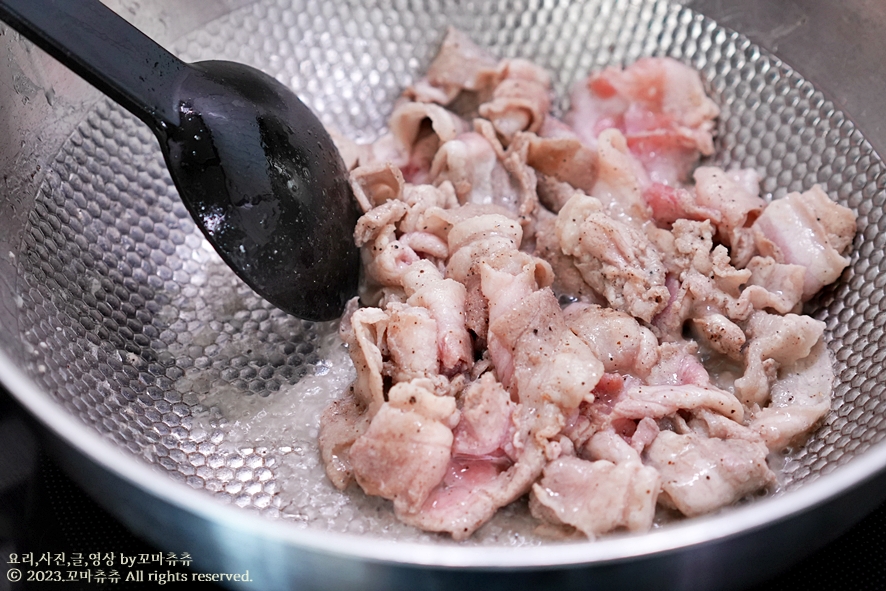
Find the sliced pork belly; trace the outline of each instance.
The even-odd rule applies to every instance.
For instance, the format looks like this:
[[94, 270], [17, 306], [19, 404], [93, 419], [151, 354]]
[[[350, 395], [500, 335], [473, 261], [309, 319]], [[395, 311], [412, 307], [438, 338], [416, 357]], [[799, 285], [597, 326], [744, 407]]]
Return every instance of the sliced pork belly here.
[[464, 392], [460, 420], [454, 432], [453, 454], [478, 457], [494, 455], [497, 451], [504, 448], [513, 430], [511, 418], [515, 405], [511, 400], [510, 395], [494, 377], [492, 373], [485, 373], [479, 380], [472, 383]]
[[703, 437], [723, 439], [738, 439], [760, 444], [764, 441], [758, 432], [728, 417], [708, 409], [700, 408], [692, 411], [692, 416], [687, 425], [696, 433]]
[[[516, 256], [517, 246], [522, 238], [522, 230], [517, 223], [504, 216], [491, 216], [483, 219], [475, 218], [456, 225], [450, 233], [449, 243], [452, 254], [446, 268], [446, 275], [464, 284], [466, 289], [466, 326], [484, 343], [486, 342], [489, 317], [489, 303], [482, 290], [481, 279], [481, 266], [488, 264], [508, 264], [504, 259]], [[533, 289], [530, 284], [526, 289]]]
[[498, 66], [498, 60], [477, 45], [464, 33], [450, 26], [447, 30], [439, 51], [429, 66], [426, 75], [412, 87], [406, 91], [406, 95], [423, 102], [436, 102], [443, 105], [449, 105], [461, 92], [466, 91], [482, 95], [490, 93], [497, 84], [501, 77]]
[[807, 300], [824, 286], [836, 280], [849, 263], [849, 259], [841, 254], [849, 247], [856, 230], [856, 214], [849, 209], [831, 201], [819, 186], [815, 185], [812, 189], [803, 193], [792, 193], [769, 204], [752, 226], [757, 246], [761, 254], [774, 258], [777, 262], [801, 265], [806, 268], [803, 293], [803, 299]]
[[690, 320], [698, 336], [715, 350], [735, 358], [746, 340], [739, 327], [757, 310], [772, 310], [783, 313], [796, 309], [800, 301], [802, 287], [801, 266], [781, 264], [768, 257], [753, 257], [745, 269], [737, 269], [730, 264], [728, 251], [721, 245], [713, 246], [713, 226], [707, 221], [677, 220], [670, 233], [671, 241], [660, 240], [662, 234], [656, 234], [659, 248], [664, 251], [669, 273], [666, 283], [670, 296], [665, 308], [652, 322], [654, 332], [662, 340], [674, 339]]
[[641, 460], [639, 453], [628, 444], [623, 437], [610, 430], [604, 430], [596, 433], [592, 436], [584, 448], [585, 459], [593, 461], [604, 460], [617, 464], [632, 462], [639, 463]]
[[[438, 105], [407, 101], [401, 101], [395, 108], [388, 122], [392, 134], [400, 147], [407, 155], [416, 148], [417, 143], [422, 141], [425, 136], [433, 136], [435, 143], [428, 156], [432, 157], [440, 145], [455, 138], [458, 134], [468, 131], [468, 124], [455, 114]], [[431, 162], [431, 158], [427, 158], [427, 164]]]
[[686, 282], [692, 275], [695, 282], [709, 283], [711, 292], [707, 294], [701, 292], [696, 285], [695, 296], [708, 304], [715, 304], [733, 319], [741, 318], [748, 310], [746, 302], [740, 305], [741, 287], [749, 281], [752, 271], [745, 269], [738, 269], [731, 264], [729, 252], [723, 244], [713, 245], [714, 226], [708, 221], [677, 220], [672, 227], [674, 252], [668, 254], [670, 271], [678, 273], [681, 281]]
[[699, 204], [694, 191], [680, 186], [675, 187], [656, 182], [647, 187], [643, 192], [643, 198], [651, 210], [652, 217], [659, 226], [667, 228], [674, 224], [677, 220], [684, 219], [700, 221], [707, 220], [719, 222], [721, 218], [720, 212], [714, 209], [703, 206]]
[[764, 204], [756, 171], [696, 167], [699, 155], [712, 153], [716, 106], [705, 95], [698, 73], [670, 58], [644, 58], [626, 69], [609, 68], [578, 85], [564, 122], [551, 116], [550, 78], [543, 70], [521, 59], [496, 60], [456, 30], [450, 30], [426, 77], [408, 89], [394, 107], [387, 134], [365, 147], [344, 143], [354, 193], [364, 213], [353, 234], [364, 261], [359, 300], [350, 303], [339, 327], [358, 374], [348, 390], [321, 415], [320, 454], [331, 482], [341, 489], [356, 481], [366, 493], [392, 500], [395, 514], [403, 523], [465, 539], [503, 507], [530, 492], [530, 508], [544, 532], [595, 537], [614, 530], [643, 531], [651, 526], [657, 503], [692, 516], [718, 509], [774, 483], [765, 455], [799, 442], [827, 413], [834, 376], [820, 322], [797, 314], [816, 289], [840, 276], [855, 229], [855, 214], [829, 200], [820, 187]]
[[530, 509], [536, 518], [551, 523], [568, 525], [580, 531], [591, 539], [620, 528], [632, 531], [646, 531], [651, 527], [659, 488], [659, 476], [655, 470], [644, 466], [637, 460], [616, 464], [606, 460], [600, 460], [592, 462], [567, 456], [552, 461], [545, 467], [542, 479], [533, 485], [530, 500]]
[[[447, 272], [450, 276], [457, 277], [466, 276], [470, 267], [480, 262], [489, 263], [496, 253], [504, 251], [518, 251], [522, 241], [523, 231], [519, 223], [507, 215], [496, 213], [490, 213], [467, 217], [455, 223], [448, 235], [448, 245], [453, 255], [448, 264], [450, 268]], [[456, 259], [456, 253], [465, 248], [484, 241], [498, 239], [494, 248], [486, 248], [480, 253], [474, 253], [468, 249]], [[483, 261], [478, 260], [476, 256], [467, 256], [475, 254], [481, 255]]]
[[[577, 137], [567, 137], [545, 138], [533, 135], [527, 137], [528, 147], [526, 162], [535, 169], [538, 173], [568, 184], [572, 188], [590, 192], [596, 182], [597, 154], [591, 150], [579, 141]], [[557, 212], [562, 202], [552, 209]]]
[[[587, 345], [572, 333], [567, 326], [556, 298], [549, 289], [530, 292], [498, 315], [492, 307], [497, 298], [491, 286], [495, 284], [484, 275], [483, 290], [490, 299], [489, 347], [499, 378], [521, 403], [539, 407], [547, 401], [563, 409], [574, 409], [584, 400], [593, 400], [592, 391], [603, 372], [603, 367]], [[489, 270], [488, 276], [503, 279], [502, 273]]]
[[596, 199], [575, 195], [559, 213], [556, 227], [562, 251], [576, 258], [576, 265], [585, 280], [594, 290], [603, 295], [612, 307], [648, 322], [667, 305], [670, 295], [665, 283], [665, 268], [657, 251], [643, 233], [626, 224], [617, 221], [602, 212], [600, 204]]
[[678, 339], [672, 342], [660, 343], [658, 350], [659, 359], [645, 379], [645, 383], [653, 386], [690, 384], [705, 387], [711, 384], [710, 376], [699, 358], [699, 347], [695, 341]]
[[333, 401], [324, 411], [320, 419], [320, 427], [318, 441], [321, 456], [328, 479], [339, 489], [344, 490], [354, 480], [353, 469], [350, 461], [349, 450], [354, 441], [366, 431], [370, 422], [370, 415], [366, 412], [366, 408], [350, 390], [342, 399]]
[[612, 309], [590, 304], [578, 303], [569, 306], [563, 311], [567, 324], [572, 331], [589, 346], [594, 355], [601, 361], [606, 372], [630, 374], [644, 378], [658, 361], [658, 341], [649, 329], [641, 326], [632, 316]]
[[[647, 379], [654, 384], [645, 384], [633, 376], [605, 373], [594, 388], [594, 401], [581, 404], [577, 413], [567, 414], [563, 433], [570, 438], [581, 456], [587, 455], [587, 445], [600, 431], [613, 430], [639, 453], [655, 439], [659, 430], [658, 420], [664, 427], [676, 421], [683, 422], [681, 414], [710, 411], [735, 421], [743, 421], [746, 411], [733, 394], [711, 384], [706, 371], [690, 346], [680, 347], [675, 344], [663, 344], [662, 357]], [[602, 459], [612, 459], [602, 455]]]
[[438, 356], [438, 324], [426, 308], [404, 304], [391, 304], [386, 308], [390, 315], [387, 325], [386, 340], [390, 358], [390, 374], [395, 382], [409, 381], [415, 378], [430, 377], [437, 374], [441, 368]]
[[429, 180], [435, 184], [448, 180], [452, 183], [460, 203], [490, 204], [495, 203], [501, 204], [510, 209], [515, 209], [518, 198], [517, 189], [513, 186], [509, 175], [499, 160], [498, 154], [485, 137], [475, 132], [466, 132], [443, 144], [436, 153], [431, 166]]
[[517, 133], [523, 131], [535, 132], [540, 129], [551, 106], [551, 83], [550, 76], [545, 70], [526, 60], [517, 58], [502, 61], [499, 67], [501, 77], [500, 81], [493, 91], [491, 100], [479, 105], [479, 115], [491, 122], [504, 145], [508, 145]]
[[700, 154], [708, 155], [713, 152], [713, 120], [719, 113], [717, 106], [706, 96], [698, 72], [670, 58], [643, 58], [623, 70], [611, 67], [591, 76], [584, 82], [577, 85], [572, 94], [572, 109], [565, 119], [588, 145], [594, 146], [597, 137], [606, 129], [615, 128], [623, 132], [632, 150], [641, 160], [655, 182], [672, 185], [685, 179]]
[[539, 200], [543, 207], [539, 212], [539, 217], [557, 213], [568, 200], [577, 192], [577, 188], [570, 183], [560, 180], [554, 176], [548, 175], [536, 169], [537, 173], [537, 193]]
[[682, 385], [636, 386], [626, 389], [623, 397], [613, 406], [610, 420], [623, 419], [661, 418], [673, 415], [680, 410], [691, 410], [701, 408], [713, 411], [737, 421], [743, 420], [744, 410], [741, 404], [734, 395], [713, 386], [704, 387], [691, 384]]
[[[658, 245], [662, 250], [664, 256], [668, 261], [668, 271], [682, 280], [685, 273], [693, 271], [707, 277], [711, 276], [713, 272], [713, 262], [712, 257], [714, 246], [713, 240], [714, 232], [714, 225], [708, 220], [697, 220], [679, 219], [672, 226], [668, 242], [661, 241]], [[669, 235], [662, 232], [656, 232], [655, 237], [660, 238]]]
[[374, 239], [364, 244], [361, 248], [361, 262], [365, 273], [361, 279], [360, 294], [361, 301], [368, 305], [378, 304], [380, 297], [378, 287], [402, 287], [403, 275], [410, 265], [420, 260], [419, 255], [409, 246], [397, 238], [394, 225], [387, 225], [378, 232]]
[[650, 218], [651, 212], [643, 196], [643, 192], [650, 186], [651, 182], [639, 161], [629, 152], [625, 138], [618, 130], [608, 130], [601, 133], [597, 144], [597, 177], [589, 192], [590, 195], [600, 200], [608, 214], [621, 222], [639, 225]]
[[384, 402], [384, 393], [382, 373], [383, 369], [383, 359], [387, 352], [387, 346], [385, 334], [390, 314], [381, 309], [368, 307], [358, 309], [344, 318], [339, 331], [342, 340], [348, 345], [350, 357], [356, 369], [356, 379], [351, 388], [358, 401], [367, 408], [370, 416], [374, 415]]
[[537, 180], [536, 171], [527, 162], [529, 149], [528, 134], [519, 134], [503, 155], [502, 164], [508, 172], [517, 190], [518, 197], [517, 206], [513, 211], [517, 216], [524, 228], [524, 239], [531, 240], [534, 228], [535, 214], [538, 207]]
[[381, 162], [358, 166], [349, 173], [349, 181], [356, 199], [364, 214], [388, 201], [400, 199], [405, 181], [399, 168], [390, 162]]
[[412, 232], [401, 235], [399, 240], [401, 244], [410, 249], [420, 257], [426, 260], [445, 261], [449, 254], [448, 247], [445, 241], [433, 234], [428, 232]]
[[633, 434], [630, 436], [630, 446], [639, 454], [643, 453], [646, 448], [656, 439], [661, 429], [656, 421], [649, 417], [645, 417], [638, 422]]
[[542, 210], [539, 214], [535, 232], [535, 256], [547, 262], [551, 267], [554, 278], [551, 287], [556, 294], [574, 298], [580, 301], [600, 305], [605, 304], [605, 299], [587, 284], [575, 264], [575, 258], [563, 253], [556, 230], [557, 215]]
[[[454, 187], [459, 203], [499, 208], [508, 215], [527, 216], [534, 211], [537, 200], [535, 189], [536, 179], [534, 171], [526, 165], [525, 147], [520, 154], [510, 150], [505, 152], [496, 138], [472, 132], [462, 134], [441, 146], [434, 159], [430, 173], [430, 181], [437, 185], [449, 182]], [[521, 220], [527, 224], [530, 218], [526, 217]]]
[[740, 326], [733, 322], [724, 315], [714, 312], [709, 314], [694, 317], [692, 321], [695, 337], [713, 351], [720, 353], [734, 360], [740, 360], [742, 356], [742, 350], [746, 342], [746, 337]]
[[337, 129], [331, 126], [327, 126], [327, 130], [336, 147], [341, 155], [346, 171], [349, 171], [356, 167], [366, 151], [366, 147], [345, 136]]
[[786, 314], [790, 312], [797, 312], [802, 301], [806, 270], [800, 265], [778, 263], [770, 257], [763, 257], [755, 256], [748, 262], [747, 269], [751, 271], [751, 275], [742, 293], [742, 298], [748, 298], [755, 310], [766, 310], [770, 309], [780, 314]]
[[450, 213], [444, 213], [458, 207], [457, 195], [451, 183], [443, 182], [437, 186], [408, 184], [404, 185], [400, 199], [408, 206], [408, 210], [398, 225], [398, 231], [403, 233], [422, 232], [431, 233], [445, 242], [448, 231], [451, 227]]
[[355, 243], [359, 248], [378, 238], [380, 234], [390, 230], [405, 216], [409, 209], [406, 203], [395, 198], [369, 210], [359, 218], [355, 227], [354, 236]]
[[422, 383], [415, 381], [393, 385], [388, 395], [389, 399], [373, 417], [368, 429], [354, 441], [350, 448], [349, 457], [355, 478], [367, 494], [381, 496], [394, 502], [395, 511], [400, 512], [415, 510], [423, 504], [432, 490], [443, 480], [450, 460], [453, 438], [450, 421], [457, 409], [454, 398], [437, 396]]
[[[534, 289], [549, 286], [553, 280], [553, 272], [546, 262], [518, 249], [522, 240], [522, 227], [514, 220], [502, 214], [483, 214], [460, 221], [453, 226], [448, 236], [451, 255], [446, 268], [446, 276], [464, 284], [466, 288], [466, 326], [482, 340], [486, 340], [488, 323], [493, 316]], [[488, 287], [495, 296], [491, 302], [482, 289], [481, 280], [486, 267], [504, 274], [496, 277], [499, 284]]]
[[725, 171], [716, 167], [702, 166], [694, 170], [696, 201], [700, 207], [717, 211], [718, 215], [715, 224], [722, 242], [729, 247], [733, 265], [742, 269], [756, 252], [753, 233], [749, 228], [766, 205], [759, 195], [759, 177], [753, 169]]
[[[430, 531], [450, 532], [455, 540], [465, 539], [492, 517], [497, 509], [512, 502], [529, 491], [530, 487], [540, 476], [546, 461], [547, 438], [560, 431], [559, 411], [550, 404], [537, 409], [513, 404], [501, 386], [487, 373], [466, 391], [459, 423], [455, 430], [452, 458], [442, 482], [432, 491], [419, 511], [397, 514], [402, 521]], [[481, 425], [492, 428], [491, 432], [477, 433]]]
[[436, 104], [403, 101], [394, 108], [388, 123], [390, 131], [396, 151], [396, 156], [390, 160], [402, 170], [404, 179], [413, 183], [423, 183], [428, 182], [432, 163], [434, 156], [441, 145], [469, 129], [469, 124], [455, 114]]
[[534, 255], [548, 263], [553, 271], [554, 280], [551, 286], [555, 293], [569, 296], [585, 302], [604, 303], [604, 299], [591, 288], [584, 280], [575, 264], [574, 257], [564, 254], [561, 248], [556, 230], [556, 224], [557, 216], [545, 210], [539, 213], [535, 231], [535, 246]]
[[605, 460], [618, 464], [633, 462], [640, 463], [643, 450], [656, 438], [660, 430], [655, 420], [648, 417], [639, 422], [633, 434], [627, 437], [610, 429], [599, 430], [588, 440], [581, 450], [581, 457], [590, 461]]
[[403, 283], [408, 305], [426, 308], [436, 322], [436, 342], [441, 371], [449, 376], [469, 368], [473, 360], [473, 353], [471, 339], [465, 324], [465, 311], [466, 291], [464, 285], [452, 279], [444, 278], [435, 266], [427, 261], [416, 261], [404, 272]]
[[692, 172], [695, 183], [697, 202], [701, 205], [718, 211], [721, 218], [720, 223], [724, 232], [724, 238], [728, 239], [732, 229], [751, 223], [766, 205], [765, 201], [759, 196], [759, 176], [754, 169], [739, 169], [727, 171], [715, 166], [699, 166]]
[[465, 539], [491, 518], [498, 509], [513, 502], [527, 493], [532, 485], [539, 477], [545, 465], [545, 457], [542, 448], [531, 438], [525, 441], [519, 455], [513, 463], [501, 460], [475, 459], [469, 457], [455, 458], [451, 461], [441, 484], [431, 491], [426, 501], [419, 509], [396, 514], [401, 521], [428, 531], [449, 532], [456, 541]]
[[736, 394], [747, 405], [757, 404], [763, 406], [769, 401], [769, 385], [775, 380], [778, 368], [787, 365], [792, 364], [808, 356], [812, 349], [821, 338], [825, 327], [824, 323], [808, 316], [792, 314], [782, 316], [756, 311], [749, 320], [746, 333], [750, 339], [745, 354], [745, 371], [743, 376], [734, 382]]
[[661, 477], [662, 501], [671, 505], [687, 517], [705, 514], [735, 502], [748, 495], [773, 484], [776, 478], [766, 463], [767, 449], [765, 445], [740, 439], [705, 438], [695, 433], [679, 434], [669, 431], [662, 431], [646, 451], [648, 465], [657, 469]]
[[824, 342], [820, 340], [814, 346], [806, 357], [781, 368], [770, 390], [771, 401], [769, 405], [755, 413], [749, 427], [759, 434], [771, 451], [779, 451], [794, 443], [813, 428], [830, 409], [830, 396], [834, 380], [834, 371], [830, 355]]

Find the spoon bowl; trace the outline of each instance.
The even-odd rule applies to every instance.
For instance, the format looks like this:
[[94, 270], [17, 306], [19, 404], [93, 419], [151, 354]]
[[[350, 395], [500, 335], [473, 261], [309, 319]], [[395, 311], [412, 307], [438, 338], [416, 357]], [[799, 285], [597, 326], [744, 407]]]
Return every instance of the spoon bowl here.
[[253, 289], [275, 305], [302, 318], [327, 321], [340, 315], [346, 301], [355, 294], [360, 259], [351, 237], [358, 214], [340, 155], [321, 122], [289, 89], [270, 76], [243, 64], [219, 61], [194, 63], [181, 81], [176, 99], [179, 116], [178, 126], [157, 132], [167, 164], [184, 203], [205, 235], [229, 266]]
[[154, 131], [180, 197], [201, 230], [226, 263], [260, 295], [284, 311], [308, 320], [332, 320], [341, 314], [347, 300], [356, 294], [360, 255], [351, 238], [359, 213], [348, 183], [347, 172], [334, 143], [318, 118], [284, 84], [252, 67], [232, 62], [214, 61], [185, 64], [97, 0], [0, 0], [0, 18], [146, 123]]

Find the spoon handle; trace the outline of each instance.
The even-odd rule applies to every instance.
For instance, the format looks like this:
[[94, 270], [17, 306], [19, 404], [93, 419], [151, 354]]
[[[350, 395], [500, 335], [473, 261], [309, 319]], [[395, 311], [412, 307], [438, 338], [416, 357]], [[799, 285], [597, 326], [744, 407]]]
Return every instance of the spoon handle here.
[[157, 132], [179, 124], [178, 105], [173, 103], [176, 88], [189, 66], [164, 49], [98, 0], [0, 0], [0, 19], [142, 120]]

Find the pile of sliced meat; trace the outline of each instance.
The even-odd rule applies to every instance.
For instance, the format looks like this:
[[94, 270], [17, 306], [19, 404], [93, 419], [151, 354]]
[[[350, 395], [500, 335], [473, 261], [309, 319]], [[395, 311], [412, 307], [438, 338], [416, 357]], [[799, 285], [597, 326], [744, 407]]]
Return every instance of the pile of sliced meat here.
[[393, 108], [388, 134], [369, 146], [338, 139], [351, 171], [351, 184], [364, 213], [354, 234], [363, 256], [361, 297], [350, 304], [339, 329], [358, 373], [355, 382], [321, 417], [320, 448], [329, 479], [342, 490], [355, 482], [367, 493], [391, 500], [397, 517], [407, 524], [464, 539], [506, 505], [528, 494], [530, 511], [546, 534], [595, 537], [616, 530], [643, 531], [651, 527], [658, 511], [693, 516], [711, 512], [771, 486], [776, 481], [766, 456], [801, 441], [828, 411], [834, 376], [821, 322], [800, 313], [805, 301], [841, 275], [856, 230], [855, 213], [833, 202], [818, 186], [768, 203], [761, 199], [757, 172], [698, 166], [699, 157], [712, 154], [717, 106], [705, 94], [697, 72], [669, 58], [644, 58], [625, 69], [607, 68], [577, 85], [564, 118], [551, 116], [551, 85], [548, 73], [524, 59], [496, 60], [452, 29], [425, 77], [406, 91]]

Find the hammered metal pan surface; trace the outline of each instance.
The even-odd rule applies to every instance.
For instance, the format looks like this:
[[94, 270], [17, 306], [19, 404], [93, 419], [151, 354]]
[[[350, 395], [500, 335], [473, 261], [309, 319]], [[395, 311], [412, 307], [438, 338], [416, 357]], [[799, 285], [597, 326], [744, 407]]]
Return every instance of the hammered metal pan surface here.
[[[224, 266], [187, 215], [166, 172], [156, 141], [145, 126], [105, 99], [86, 116], [51, 163], [23, 229], [15, 281], [21, 346], [9, 351], [39, 386], [90, 427], [168, 475], [216, 498], [303, 527], [445, 543], [447, 538], [418, 532], [396, 522], [384, 502], [356, 491], [338, 492], [325, 480], [316, 445], [319, 412], [340, 390], [328, 386], [331, 379], [346, 380], [351, 369], [332, 325], [295, 320], [265, 303]], [[831, 414], [805, 447], [785, 457], [780, 495], [847, 462], [884, 438], [884, 271], [884, 165], [852, 123], [799, 74], [743, 37], [681, 6], [662, 2], [589, 0], [569, 3], [404, 1], [371, 3], [275, 0], [241, 8], [180, 40], [172, 49], [187, 60], [231, 59], [257, 66], [293, 87], [324, 121], [350, 136], [368, 142], [382, 131], [394, 99], [428, 65], [448, 25], [455, 25], [498, 56], [524, 56], [551, 70], [561, 113], [567, 105], [568, 88], [594, 68], [631, 62], [643, 55], [670, 55], [699, 69], [709, 92], [721, 108], [715, 162], [723, 167], [753, 167], [763, 176], [763, 193], [770, 199], [820, 183], [834, 199], [858, 212], [859, 230], [848, 271], [809, 305], [815, 316], [826, 322], [829, 345], [836, 358], [837, 382]], [[525, 506], [517, 503], [481, 529], [469, 543], [492, 545], [536, 544]]]

